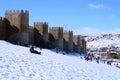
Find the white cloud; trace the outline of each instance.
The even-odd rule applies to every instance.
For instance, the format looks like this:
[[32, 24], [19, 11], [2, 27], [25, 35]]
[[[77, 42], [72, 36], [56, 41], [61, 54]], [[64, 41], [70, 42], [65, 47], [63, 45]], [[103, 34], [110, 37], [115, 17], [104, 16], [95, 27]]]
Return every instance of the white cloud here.
[[108, 30], [102, 30], [93, 28], [85, 27], [87, 28], [77, 29], [73, 31], [75, 35], [93, 35], [106, 34], [119, 34], [120, 33], [120, 29], [116, 29]]
[[89, 5], [88, 3], [88, 7], [92, 9], [109, 9], [111, 8], [107, 7], [103, 4], [94, 4], [90, 3]]

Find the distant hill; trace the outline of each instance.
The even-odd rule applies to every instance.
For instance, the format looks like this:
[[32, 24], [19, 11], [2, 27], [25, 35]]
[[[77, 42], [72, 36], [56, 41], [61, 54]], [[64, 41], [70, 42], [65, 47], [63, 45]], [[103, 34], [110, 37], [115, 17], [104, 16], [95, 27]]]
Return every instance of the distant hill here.
[[120, 47], [120, 34], [101, 34], [103, 35], [91, 36], [86, 36], [86, 38], [85, 38], [87, 42], [87, 48], [95, 48], [108, 47], [108, 48], [113, 46], [116, 47]]

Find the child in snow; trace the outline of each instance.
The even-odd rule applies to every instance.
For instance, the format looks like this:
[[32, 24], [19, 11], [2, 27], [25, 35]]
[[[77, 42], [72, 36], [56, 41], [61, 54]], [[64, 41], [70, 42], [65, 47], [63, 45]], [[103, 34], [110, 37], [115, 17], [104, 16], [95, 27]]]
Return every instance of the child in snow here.
[[31, 53], [40, 54], [41, 56], [41, 52], [38, 52], [36, 49], [35, 51], [33, 46], [30, 46], [30, 51]]

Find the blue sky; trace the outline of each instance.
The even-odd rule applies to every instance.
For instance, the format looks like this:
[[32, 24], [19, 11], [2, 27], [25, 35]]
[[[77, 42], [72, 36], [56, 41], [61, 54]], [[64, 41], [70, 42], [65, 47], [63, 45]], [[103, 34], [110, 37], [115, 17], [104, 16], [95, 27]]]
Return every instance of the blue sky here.
[[6, 10], [21, 10], [21, 9], [25, 10], [29, 10], [29, 24], [32, 25], [33, 25], [33, 23], [37, 21], [44, 22], [44, 21], [48, 22], [50, 27], [53, 26], [63, 26], [65, 30], [73, 30], [74, 32], [74, 34], [90, 34], [107, 33], [119, 33], [120, 31], [120, 0], [1, 0], [0, 3], [0, 16], [4, 16], [5, 9]]

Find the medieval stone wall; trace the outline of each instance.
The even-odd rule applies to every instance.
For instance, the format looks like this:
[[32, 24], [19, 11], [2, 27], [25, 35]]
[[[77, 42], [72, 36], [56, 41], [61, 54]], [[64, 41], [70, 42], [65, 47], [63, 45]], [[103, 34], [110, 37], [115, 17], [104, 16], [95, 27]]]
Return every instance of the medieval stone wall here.
[[79, 52], [81, 52], [81, 48], [80, 41], [80, 35], [75, 35], [74, 34], [73, 39], [74, 51]]
[[19, 29], [20, 32], [21, 28], [21, 14], [18, 10], [17, 13], [14, 9], [14, 11], [9, 10], [11, 11], [5, 11], [5, 17], [9, 22], [10, 20], [10, 25], [15, 27]]
[[73, 32], [71, 31], [64, 31], [63, 34], [64, 43], [62, 44], [64, 45], [63, 49], [69, 52], [73, 51]]
[[19, 29], [20, 33], [21, 31], [25, 31], [28, 30], [29, 24], [29, 13], [26, 9], [25, 11], [21, 10], [22, 11], [16, 10], [18, 11], [12, 10], [14, 11], [10, 10], [11, 11], [6, 10], [5, 13], [6, 20], [7, 18], [10, 22], [10, 25], [15, 27]]
[[39, 32], [41, 35], [46, 34], [48, 34], [48, 23], [46, 22], [34, 22], [34, 28], [36, 28]]
[[16, 10], [18, 11], [12, 10], [14, 11], [9, 10], [11, 11], [5, 11], [5, 18], [10, 22], [10, 26], [7, 26], [8, 29], [7, 29], [9, 33], [7, 40], [13, 43], [17, 43], [21, 45], [25, 45], [29, 44], [29, 39], [28, 41], [29, 35], [28, 36], [29, 30], [29, 13], [26, 9], [26, 11], [20, 10], [22, 11]]
[[26, 9], [25, 11], [23, 10], [19, 11], [18, 9], [17, 11], [13, 10], [14, 11], [8, 10], [10, 11], [5, 11], [5, 18], [1, 17], [0, 18], [0, 39], [6, 40], [16, 44], [23, 45], [29, 45], [27, 44], [34, 45], [39, 45], [41, 47], [46, 47], [48, 46], [52, 48], [58, 48], [62, 50], [65, 50], [69, 52], [70, 50], [70, 52], [72, 51], [86, 53], [86, 42], [84, 38], [78, 35], [74, 35], [73, 37], [73, 32], [71, 31], [64, 31], [63, 33], [63, 27], [53, 27], [49, 28], [49, 31], [48, 28], [48, 23], [46, 22], [35, 22], [33, 26], [34, 27], [29, 27], [29, 13]]
[[31, 26], [29, 28], [29, 45], [34, 45], [34, 28], [35, 27]]
[[81, 41], [81, 51], [82, 53], [86, 53], [86, 42], [84, 38], [82, 36]]
[[47, 47], [47, 44], [49, 40], [48, 39], [48, 23], [46, 22], [34, 22], [34, 33], [35, 33], [34, 37], [36, 41], [35, 40], [35, 44], [41, 47]]
[[48, 36], [52, 36], [54, 38], [52, 42], [50, 39], [49, 39], [51, 43], [52, 46], [53, 44], [53, 47], [58, 48], [62, 50], [63, 50], [63, 27], [53, 27], [49, 28], [49, 33], [50, 35]]
[[6, 22], [4, 17], [0, 17], [0, 39], [4, 40], [5, 38], [6, 40]]
[[27, 31], [29, 27], [29, 11], [25, 10], [26, 11], [21, 10], [21, 31], [24, 32], [22, 31]]

